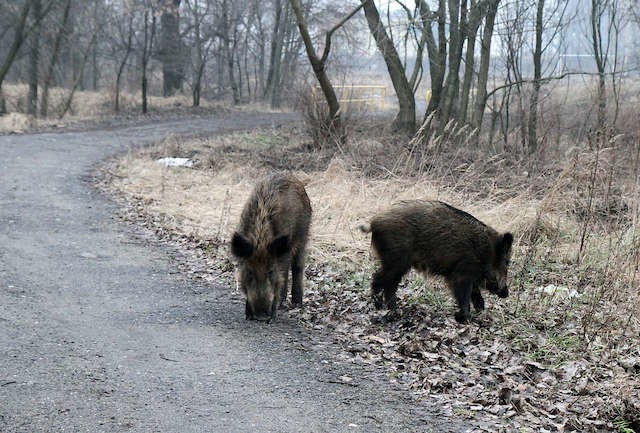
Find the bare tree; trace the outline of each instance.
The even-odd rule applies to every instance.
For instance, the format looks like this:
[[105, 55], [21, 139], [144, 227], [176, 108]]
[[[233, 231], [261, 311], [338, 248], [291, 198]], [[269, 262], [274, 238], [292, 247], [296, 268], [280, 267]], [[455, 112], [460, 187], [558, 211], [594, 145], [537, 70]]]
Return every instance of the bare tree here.
[[480, 53], [480, 62], [476, 89], [477, 90], [475, 106], [473, 111], [471, 125], [479, 131], [482, 127], [482, 122], [486, 106], [487, 85], [491, 53], [491, 43], [493, 39], [493, 35], [495, 20], [500, 0], [493, 0], [488, 3], [482, 39]]
[[393, 122], [392, 126], [394, 130], [406, 132], [412, 134], [415, 130], [415, 100], [413, 90], [405, 74], [405, 70], [393, 42], [381, 21], [379, 12], [373, 0], [361, 0], [369, 28], [384, 59], [393, 85], [398, 99], [399, 106], [399, 110]]
[[77, 75], [71, 87], [70, 92], [65, 101], [62, 107], [62, 109], [58, 117], [62, 119], [69, 110], [71, 106], [75, 93], [83, 79], [85, 67], [90, 56], [92, 52], [98, 33], [97, 29], [92, 35], [85, 50], [79, 65], [79, 70]]
[[466, 0], [448, 0], [449, 20], [449, 39], [448, 62], [448, 71], [444, 86], [444, 97], [441, 103], [441, 129], [448, 123], [450, 117], [457, 115], [457, 108], [459, 89], [459, 71], [461, 63], [463, 41], [462, 34], [466, 26]]
[[187, 0], [186, 3], [189, 13], [192, 18], [192, 27], [195, 49], [195, 56], [194, 73], [192, 86], [192, 96], [193, 106], [199, 106], [202, 86], [202, 80], [207, 62], [210, 48], [214, 40], [210, 35], [205, 34], [203, 26], [204, 22], [210, 11], [211, 2], [205, 1], [203, 6], [199, 0]]
[[40, 113], [41, 117], [47, 117], [48, 113], [49, 97], [49, 89], [52, 83], [55, 67], [59, 57], [61, 45], [66, 33], [67, 25], [73, 0], [66, 0], [61, 19], [56, 33], [49, 63], [43, 79], [42, 92], [40, 107]]
[[[601, 129], [607, 121], [607, 99], [606, 80], [608, 70], [617, 68], [618, 61], [617, 48], [619, 34], [623, 19], [620, 15], [620, 4], [619, 0], [592, 0], [591, 5], [590, 14], [591, 46], [598, 74], [597, 101], [597, 119], [596, 128]], [[610, 50], [614, 50], [613, 55]]]
[[[438, 0], [438, 8], [436, 12], [432, 14], [425, 0], [420, 0], [420, 6], [422, 26], [422, 31], [427, 34], [426, 42], [428, 51], [431, 88], [431, 96], [425, 114], [425, 119], [439, 110], [443, 87], [445, 72], [447, 51], [446, 30], [446, 5], [445, 0]], [[435, 21], [437, 24], [437, 44], [431, 27]]]
[[8, 52], [4, 60], [0, 66], [0, 115], [5, 114], [6, 112], [6, 105], [2, 89], [3, 82], [11, 66], [15, 59], [19, 49], [24, 40], [25, 32], [25, 28], [31, 4], [31, 0], [26, 0], [20, 11], [17, 24], [16, 24], [14, 36]]
[[133, 49], [133, 37], [134, 31], [133, 27], [134, 15], [133, 7], [124, 11], [128, 18], [126, 27], [120, 29], [120, 42], [123, 46], [124, 54], [118, 65], [116, 76], [114, 94], [114, 110], [117, 114], [120, 110], [120, 91], [122, 76], [129, 57]]
[[180, 89], [184, 80], [184, 44], [181, 38], [179, 27], [179, 8], [182, 0], [161, 0], [161, 4], [162, 10], [160, 19], [161, 23], [161, 46], [158, 54], [161, 59], [163, 67], [163, 96], [170, 96]]
[[[39, 72], [39, 52], [40, 26], [35, 26], [35, 27], [31, 34], [29, 52], [29, 89], [27, 97], [27, 113], [33, 116], [37, 115], [38, 88]], [[42, 12], [42, 4], [40, 0], [32, 0], [32, 14], [34, 22], [40, 20]]]
[[[153, 52], [153, 47], [156, 29], [156, 17], [152, 7], [145, 6], [144, 11], [144, 24], [143, 39], [141, 57], [141, 83], [142, 105], [142, 113], [146, 114], [148, 111], [148, 99], [147, 95], [148, 91], [148, 82], [147, 71], [149, 62]], [[149, 21], [149, 15], [151, 11], [151, 21]]]
[[326, 71], [327, 62], [331, 48], [331, 41], [333, 33], [341, 27], [352, 17], [358, 12], [361, 6], [358, 6], [327, 32], [325, 36], [325, 46], [322, 55], [318, 56], [315, 49], [310, 35], [308, 29], [300, 0], [290, 0], [294, 12], [297, 20], [299, 30], [310, 62], [314, 73], [318, 81], [329, 108], [329, 113], [330, 129], [341, 137], [343, 137], [342, 125], [340, 115], [340, 106], [335, 91]]

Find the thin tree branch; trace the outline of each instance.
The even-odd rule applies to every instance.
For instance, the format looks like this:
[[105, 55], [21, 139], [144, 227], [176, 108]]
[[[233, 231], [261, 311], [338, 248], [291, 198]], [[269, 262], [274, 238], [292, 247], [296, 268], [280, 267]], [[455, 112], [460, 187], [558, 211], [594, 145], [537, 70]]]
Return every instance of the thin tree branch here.
[[[631, 72], [637, 72], [640, 68], [635, 68], [615, 72], [611, 72], [602, 74], [597, 72], [590, 72], [570, 71], [557, 76], [547, 77], [537, 80], [541, 83], [546, 83], [552, 81], [564, 79], [568, 76], [573, 76], [577, 75], [586, 76], [615, 75], [625, 74]], [[514, 86], [519, 86], [523, 84], [527, 84], [534, 83], [536, 80], [534, 79], [529, 79], [525, 80], [521, 80], [515, 81], [499, 86], [488, 92], [484, 99], [486, 101], [494, 94], [501, 90], [506, 88], [510, 88]]]
[[340, 28], [363, 7], [362, 3], [351, 12], [326, 33], [325, 38], [325, 47], [322, 55], [320, 61], [324, 64], [326, 61], [330, 52], [331, 44], [331, 38], [334, 32]]

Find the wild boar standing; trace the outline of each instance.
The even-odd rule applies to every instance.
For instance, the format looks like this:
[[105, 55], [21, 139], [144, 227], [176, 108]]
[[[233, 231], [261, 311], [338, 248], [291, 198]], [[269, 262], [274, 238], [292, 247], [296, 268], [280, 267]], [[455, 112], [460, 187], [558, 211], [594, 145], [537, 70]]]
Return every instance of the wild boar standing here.
[[507, 275], [513, 239], [512, 233], [501, 234], [465, 212], [439, 201], [416, 200], [399, 202], [386, 211], [373, 217], [369, 225], [360, 226], [362, 232], [372, 232], [371, 241], [374, 251], [380, 260], [380, 268], [373, 276], [371, 288], [374, 305], [378, 310], [385, 305], [391, 310], [396, 308], [396, 295], [397, 287], [403, 276], [412, 268], [423, 273], [428, 272], [445, 278], [457, 301], [460, 310], [454, 315], [458, 322], [465, 323], [471, 320], [470, 301], [477, 312], [484, 309], [484, 300], [479, 289], [485, 288], [503, 298], [508, 297]]
[[275, 318], [278, 306], [286, 300], [289, 270], [291, 268], [292, 279], [291, 302], [295, 305], [302, 304], [303, 288], [302, 282], [306, 247], [311, 219], [311, 205], [303, 184], [292, 175], [274, 174], [259, 182], [255, 187], [242, 212], [240, 222], [231, 242], [231, 251], [238, 261], [238, 277], [240, 289], [246, 297], [245, 318], [270, 321]]

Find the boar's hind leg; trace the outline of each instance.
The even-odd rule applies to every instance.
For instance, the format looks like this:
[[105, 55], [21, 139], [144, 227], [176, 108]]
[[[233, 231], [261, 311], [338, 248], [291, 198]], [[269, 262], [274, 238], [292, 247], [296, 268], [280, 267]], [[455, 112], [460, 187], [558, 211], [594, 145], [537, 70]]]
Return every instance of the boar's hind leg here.
[[[386, 267], [384, 266], [374, 274], [371, 285], [371, 292], [375, 308], [380, 310], [386, 303], [387, 308], [391, 310], [396, 309], [396, 295], [397, 287], [403, 276], [409, 269], [409, 267]], [[383, 300], [382, 294], [384, 294], [384, 303]]]
[[480, 291], [480, 288], [476, 285], [475, 284], [471, 292], [471, 300], [475, 310], [479, 312], [483, 311], [485, 307], [484, 300]]
[[292, 278], [292, 284], [291, 301], [293, 305], [301, 305], [303, 296], [303, 287], [302, 283], [304, 266], [304, 256], [303, 252], [299, 252], [293, 256], [291, 264]]

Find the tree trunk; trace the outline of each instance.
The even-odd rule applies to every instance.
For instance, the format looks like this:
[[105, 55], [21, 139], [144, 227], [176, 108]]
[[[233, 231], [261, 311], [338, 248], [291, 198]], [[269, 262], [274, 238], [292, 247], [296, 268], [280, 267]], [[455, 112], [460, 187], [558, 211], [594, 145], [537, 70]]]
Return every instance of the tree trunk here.
[[125, 50], [125, 54], [119, 66], [116, 77], [115, 89], [114, 104], [114, 110], [117, 114], [120, 110], [120, 88], [121, 78], [129, 56], [132, 50], [133, 24], [133, 13], [129, 14], [128, 32]]
[[150, 35], [149, 32], [149, 10], [147, 9], [144, 13], [144, 42], [141, 63], [142, 74], [141, 81], [142, 103], [142, 111], [145, 115], [148, 111], [148, 106], [147, 93], [148, 89], [147, 68], [151, 56], [153, 45], [153, 41], [155, 34], [156, 21], [155, 14], [152, 13], [151, 26]]
[[42, 88], [42, 94], [40, 108], [40, 113], [41, 117], [46, 118], [48, 114], [48, 104], [49, 88], [53, 79], [54, 69], [58, 59], [62, 42], [63, 39], [66, 33], [67, 24], [70, 14], [72, 0], [66, 0], [65, 6], [60, 26], [56, 35], [50, 61], [48, 67], [47, 71], [44, 77]]
[[[39, 72], [38, 74], [39, 64], [39, 49], [40, 27], [39, 25], [32, 31], [29, 58], [29, 88], [27, 98], [27, 113], [33, 116], [37, 116], [38, 88]], [[41, 0], [30, 0], [33, 6], [32, 13], [34, 22], [38, 21], [42, 12]]]
[[444, 87], [444, 97], [441, 102], [441, 110], [442, 114], [440, 126], [440, 130], [444, 129], [450, 118], [456, 116], [456, 106], [458, 102], [459, 82], [459, 71], [461, 62], [462, 42], [461, 34], [463, 29], [466, 24], [461, 11], [465, 9], [466, 0], [462, 0], [464, 4], [461, 6], [461, 0], [448, 0], [449, 14], [449, 52], [448, 63], [449, 67], [446, 81]]
[[274, 27], [271, 39], [269, 65], [266, 82], [264, 89], [264, 99], [273, 99], [272, 94], [276, 85], [279, 80], [279, 75], [280, 61], [282, 54], [282, 47], [284, 43], [284, 26], [282, 17], [284, 9], [284, 7], [281, 0], [275, 0], [274, 10]]
[[485, 19], [485, 23], [482, 40], [478, 78], [476, 101], [471, 123], [473, 127], [480, 131], [482, 124], [483, 117], [486, 105], [487, 86], [491, 49], [491, 43], [498, 6], [500, 0], [492, 0], [489, 5], [487, 14]]
[[592, 0], [591, 13], [590, 17], [592, 34], [592, 46], [594, 53], [594, 57], [598, 72], [598, 79], [597, 102], [598, 107], [597, 120], [597, 129], [601, 129], [604, 125], [606, 121], [606, 81], [605, 72], [607, 60], [606, 55], [604, 52], [601, 27], [601, 20], [604, 13], [604, 0]]
[[298, 54], [303, 46], [302, 41], [297, 31], [294, 19], [291, 16], [291, 11], [289, 7], [287, 14], [287, 18], [285, 22], [286, 27], [285, 36], [285, 43], [283, 47], [284, 52], [282, 62], [282, 66], [280, 70], [280, 81], [277, 87], [278, 99], [278, 103], [281, 104], [282, 100], [283, 91], [291, 91], [291, 87], [287, 84], [295, 80]]
[[184, 78], [184, 57], [182, 53], [183, 44], [181, 38], [179, 30], [179, 9], [181, 0], [165, 0], [163, 11], [161, 15], [162, 43], [161, 56], [163, 67], [163, 97], [172, 96], [181, 88]]
[[300, 0], [290, 0], [290, 2], [296, 17], [300, 33], [305, 46], [306, 51], [315, 75], [318, 81], [329, 108], [329, 114], [334, 130], [340, 130], [341, 126], [340, 113], [340, 108], [337, 96], [328, 76], [326, 72], [324, 61], [317, 55], [307, 28], [306, 22], [304, 17]]
[[67, 99], [59, 116], [61, 120], [70, 108], [72, 103], [75, 92], [83, 80], [84, 74], [84, 70], [87, 62], [90, 56], [97, 37], [97, 29], [92, 36], [88, 46], [80, 63], [79, 68], [78, 74], [75, 81], [72, 86], [71, 91]]
[[469, 105], [471, 97], [471, 85], [473, 80], [475, 69], [475, 46], [479, 27], [481, 23], [483, 12], [480, 4], [473, 0], [471, 0], [469, 19], [466, 35], [467, 41], [465, 61], [464, 75], [460, 100], [460, 111], [459, 118], [461, 123], [466, 123], [469, 116]]
[[18, 51], [24, 40], [24, 30], [31, 3], [29, 0], [25, 0], [25, 3], [21, 11], [18, 23], [17, 24], [13, 40], [8, 52], [3, 63], [0, 66], [0, 115], [6, 114], [6, 105], [2, 89], [2, 84], [16, 56]]
[[389, 37], [380, 19], [379, 13], [373, 0], [361, 0], [365, 13], [370, 31], [376, 41], [379, 50], [383, 56], [398, 99], [399, 107], [399, 111], [392, 124], [392, 129], [412, 134], [415, 132], [415, 100], [413, 91], [406, 77], [405, 72], [396, 49], [392, 41]]
[[421, 0], [420, 4], [422, 11], [421, 15], [424, 29], [429, 29], [430, 37], [427, 38], [427, 45], [430, 69], [431, 87], [431, 94], [425, 114], [425, 120], [434, 112], [439, 115], [439, 110], [443, 87], [447, 50], [445, 30], [446, 28], [446, 5], [445, 0], [439, 0], [437, 16], [438, 24], [438, 44], [436, 44], [430, 29], [431, 21], [426, 19], [428, 15], [429, 9], [425, 1]]
[[287, 41], [288, 27], [290, 27], [292, 21], [291, 12], [291, 7], [288, 5], [284, 7], [284, 16], [281, 20], [280, 26], [281, 28], [278, 35], [279, 39], [277, 46], [276, 58], [277, 60], [273, 70], [270, 105], [273, 108], [280, 108], [281, 104], [281, 93], [284, 79], [283, 75], [283, 65], [286, 61], [287, 52], [285, 48], [285, 42]]
[[201, 25], [201, 18], [199, 12], [199, 7], [198, 0], [194, 0], [193, 8], [194, 22], [194, 32], [196, 48], [196, 64], [194, 81], [192, 91], [192, 103], [193, 107], [197, 107], [200, 105], [201, 79], [204, 68], [203, 52], [202, 48]]
[[534, 76], [533, 86], [529, 110], [528, 135], [528, 150], [530, 154], [536, 153], [537, 145], [537, 121], [538, 103], [541, 84], [540, 80], [542, 71], [541, 64], [542, 48], [543, 24], [544, 0], [538, 0], [537, 6], [535, 30], [535, 46], [533, 54]]
[[266, 33], [264, 29], [263, 22], [262, 11], [258, 8], [262, 1], [256, 0], [255, 3], [256, 13], [258, 25], [257, 43], [258, 47], [258, 54], [257, 65], [255, 65], [255, 82], [254, 91], [257, 100], [261, 94], [264, 98], [265, 80], [265, 47]]
[[236, 17], [234, 12], [232, 9], [230, 17], [229, 10], [229, 1], [224, 0], [222, 4], [223, 9], [222, 13], [223, 15], [222, 19], [223, 23], [222, 33], [228, 77], [232, 91], [233, 102], [235, 106], [240, 103], [239, 89], [235, 74], [235, 51], [237, 32], [237, 26]]

